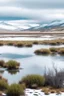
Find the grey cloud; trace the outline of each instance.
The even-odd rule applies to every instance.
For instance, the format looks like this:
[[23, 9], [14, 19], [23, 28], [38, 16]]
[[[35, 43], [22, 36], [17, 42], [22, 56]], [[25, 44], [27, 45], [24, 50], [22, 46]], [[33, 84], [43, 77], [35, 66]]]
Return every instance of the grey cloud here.
[[52, 8], [50, 9], [55, 8], [53, 9], [58, 8], [60, 8], [58, 9], [63, 8], [64, 8], [64, 0], [1, 0], [0, 2], [0, 6], [14, 6], [27, 8], [36, 9], [43, 9]]
[[52, 12], [52, 9], [36, 9], [38, 10], [34, 9], [21, 8], [19, 7], [20, 8], [16, 7], [9, 7], [3, 6], [5, 7], [0, 7], [0, 18], [3, 18], [1, 17], [5, 18], [6, 17], [10, 18], [14, 18], [18, 19], [16, 18], [23, 19], [29, 19], [33, 20], [44, 21], [45, 19], [45, 21], [57, 19], [64, 19], [64, 10], [62, 9], [58, 10], [60, 9], [54, 9]]
[[64, 19], [64, 0], [1, 0], [0, 3], [0, 18], [13, 18], [11, 19], [15, 18], [18, 19], [16, 18], [21, 19], [30, 19], [44, 21], [44, 20], [48, 21], [46, 20], [57, 19]]
[[38, 9], [36, 8], [40, 9], [44, 8], [44, 9], [48, 8], [52, 8], [50, 9], [55, 8], [60, 8], [58, 9], [63, 8], [64, 8], [64, 0], [13, 0], [13, 1], [15, 4], [14, 5], [27, 8], [33, 8]]

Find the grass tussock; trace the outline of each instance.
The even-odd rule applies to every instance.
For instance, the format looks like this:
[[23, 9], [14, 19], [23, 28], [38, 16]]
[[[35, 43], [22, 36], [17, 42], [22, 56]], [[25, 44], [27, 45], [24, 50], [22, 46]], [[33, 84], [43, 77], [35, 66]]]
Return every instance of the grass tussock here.
[[19, 83], [21, 84], [23, 83], [27, 86], [25, 87], [32, 88], [36, 88], [44, 85], [45, 81], [45, 78], [43, 76], [37, 75], [29, 75], [24, 77], [23, 77], [21, 81]]
[[5, 66], [6, 65], [8, 70], [17, 69], [19, 68], [20, 64], [17, 62], [13, 60], [9, 60], [8, 62], [6, 62]]
[[64, 55], [64, 47], [60, 48], [56, 48], [52, 47], [48, 49], [39, 49], [34, 51], [36, 52], [33, 52], [37, 55], [50, 55], [48, 54], [52, 55], [55, 54]]
[[7, 96], [20, 96], [24, 94], [24, 89], [22, 88], [23, 87], [18, 84], [13, 84], [11, 85], [10, 85], [7, 91]]
[[9, 70], [19, 69], [20, 63], [16, 61], [12, 60], [10, 60], [7, 62], [3, 61], [5, 60], [0, 60], [0, 67], [5, 68], [7, 68]]
[[48, 49], [39, 49], [41, 50], [36, 50], [34, 53], [38, 55], [47, 55], [51, 54], [51, 51]]
[[51, 45], [55, 45], [53, 46], [57, 45], [64, 44], [64, 39], [56, 39], [54, 40], [48, 40], [36, 41], [0, 41], [0, 46], [5, 45], [11, 46], [24, 47], [25, 45], [32, 44], [32, 45], [35, 44], [40, 44]]

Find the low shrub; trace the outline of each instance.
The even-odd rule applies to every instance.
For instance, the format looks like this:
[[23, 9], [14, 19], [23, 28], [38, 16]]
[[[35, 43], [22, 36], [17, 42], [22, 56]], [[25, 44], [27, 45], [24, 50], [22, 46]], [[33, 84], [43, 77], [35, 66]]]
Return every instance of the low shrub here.
[[38, 87], [43, 86], [45, 82], [45, 78], [43, 76], [37, 75], [29, 75], [27, 76], [22, 78], [22, 80], [18, 83], [22, 84], [20, 83], [25, 83], [26, 87], [31, 88], [32, 88], [36, 85]]
[[24, 94], [24, 89], [18, 84], [14, 84], [10, 85], [7, 91], [7, 96], [20, 96]]
[[45, 95], [49, 95], [50, 94], [49, 91], [45, 91], [45, 93], [44, 91]]
[[0, 44], [0, 46], [3, 46], [4, 45], [1, 41]]
[[40, 50], [36, 50], [34, 53], [38, 55], [42, 54]]
[[41, 49], [35, 50], [34, 54], [35, 53], [37, 55], [47, 55], [52, 54], [50, 55], [55, 54], [57, 54], [64, 55], [64, 47], [58, 48], [57, 48], [51, 47], [53, 48], [45, 49]]
[[0, 82], [0, 90], [3, 91], [7, 89], [8, 87], [8, 83], [3, 79], [1, 79]]
[[38, 44], [38, 41], [34, 41], [33, 44]]
[[50, 90], [50, 93], [56, 93], [56, 90]]
[[41, 50], [36, 50], [34, 53], [38, 55], [46, 55], [51, 54], [50, 50], [48, 49], [39, 49]]
[[16, 46], [19, 47], [23, 47], [25, 45], [21, 43], [17, 43]]
[[19, 63], [13, 60], [9, 60], [6, 64], [6, 65], [9, 70], [12, 69], [18, 69], [20, 65]]
[[64, 48], [61, 48], [59, 51], [60, 56], [61, 55], [64, 55]]
[[57, 48], [52, 47], [51, 49], [50, 47], [50, 51], [53, 53], [57, 52]]
[[58, 90], [56, 91], [56, 95], [58, 95], [62, 93], [60, 92], [62, 91]]
[[25, 47], [32, 47], [32, 44], [25, 44]]
[[7, 45], [12, 46], [15, 44], [12, 42], [8, 42]]
[[2, 60], [0, 60], [0, 67], [4, 67], [5, 62]]
[[46, 73], [48, 74], [44, 74], [45, 80], [45, 86], [50, 86], [56, 88], [63, 88], [64, 86], [63, 84], [64, 80], [64, 71], [63, 70], [59, 71], [55, 68], [54, 68], [53, 72], [52, 70], [48, 70], [50, 71]]
[[19, 85], [24, 89], [26, 88], [26, 87], [25, 83], [23, 83]]
[[46, 87], [43, 87], [41, 91], [44, 92], [49, 92], [50, 91], [50, 87], [49, 89], [46, 85]]
[[59, 44], [55, 41], [50, 41], [49, 44], [52, 45], [57, 45]]

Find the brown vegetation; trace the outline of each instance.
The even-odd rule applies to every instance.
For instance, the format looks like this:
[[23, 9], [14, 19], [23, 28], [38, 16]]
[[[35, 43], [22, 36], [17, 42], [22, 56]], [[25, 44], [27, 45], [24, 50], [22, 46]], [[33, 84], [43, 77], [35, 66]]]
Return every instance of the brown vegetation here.
[[34, 51], [36, 52], [33, 52], [37, 55], [48, 55], [51, 54], [49, 55], [55, 54], [64, 55], [64, 47], [60, 48], [56, 48], [52, 47], [48, 49], [39, 49]]

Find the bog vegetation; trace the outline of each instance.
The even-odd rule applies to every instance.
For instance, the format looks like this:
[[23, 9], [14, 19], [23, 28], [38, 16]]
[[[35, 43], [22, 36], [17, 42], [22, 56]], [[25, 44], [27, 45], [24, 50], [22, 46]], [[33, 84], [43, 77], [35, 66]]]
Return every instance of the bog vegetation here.
[[41, 88], [42, 90], [46, 95], [50, 93], [55, 93], [60, 94], [58, 93], [64, 92], [64, 70], [62, 70], [58, 71], [56, 67], [55, 69], [55, 66], [53, 66], [53, 70], [50, 70], [49, 68], [48, 72], [45, 68], [45, 72], [44, 75], [40, 75], [34, 74], [28, 75], [22, 78], [19, 82], [19, 84], [15, 84], [9, 85], [6, 79], [4, 79], [1, 75], [0, 78], [0, 91], [4, 91], [7, 95], [8, 96], [19, 96], [24, 94], [25, 87], [26, 88], [31, 88], [35, 89], [36, 87], [36, 89]]
[[7, 62], [6, 62], [2, 60], [0, 60], [0, 67], [7, 68], [8, 70], [19, 69], [20, 63], [16, 61], [12, 60], [10, 60]]
[[46, 49], [41, 49], [35, 50], [34, 54], [35, 53], [37, 55], [51, 55], [55, 54], [64, 55], [64, 47], [60, 48], [50, 47], [52, 48]]
[[10, 46], [23, 47], [32, 47], [33, 44], [44, 44], [48, 45], [46, 44], [51, 45], [55, 45], [53, 46], [57, 45], [64, 44], [64, 39], [57, 39], [55, 40], [48, 40], [36, 41], [0, 41], [0, 46], [6, 45]]

